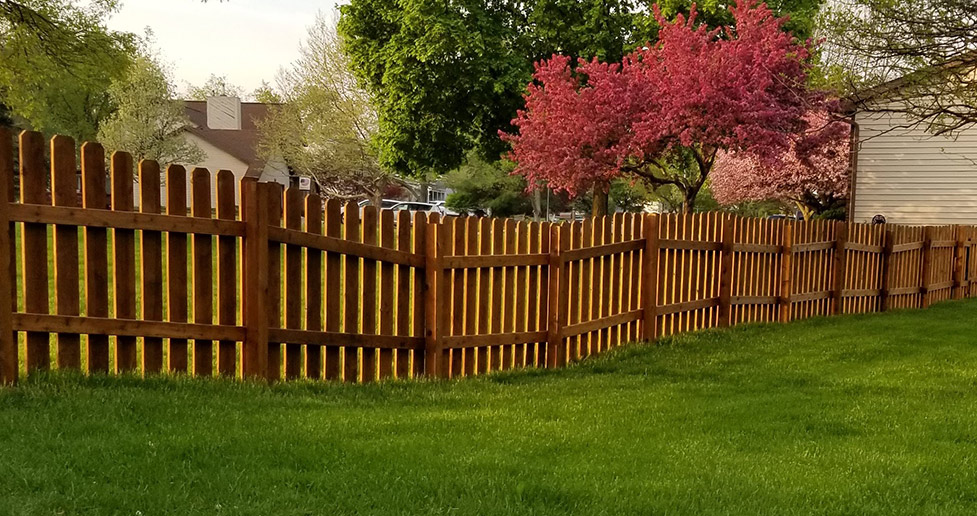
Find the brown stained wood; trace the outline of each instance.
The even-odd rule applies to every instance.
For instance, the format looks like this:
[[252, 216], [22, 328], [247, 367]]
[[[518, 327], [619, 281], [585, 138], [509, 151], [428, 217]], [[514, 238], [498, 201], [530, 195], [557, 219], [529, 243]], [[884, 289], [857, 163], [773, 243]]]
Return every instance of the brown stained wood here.
[[[477, 321], [474, 333], [478, 335], [486, 335], [491, 333], [491, 318], [493, 306], [491, 302], [491, 269], [484, 268], [477, 271]], [[491, 219], [483, 217], [478, 219], [477, 236], [477, 248], [471, 252], [481, 256], [492, 255]], [[484, 374], [489, 371], [489, 350], [492, 343], [488, 345], [480, 347], [474, 351], [475, 373]]]
[[642, 327], [642, 339], [649, 342], [654, 340], [659, 336], [657, 308], [659, 304], [659, 289], [661, 284], [659, 274], [659, 266], [660, 250], [659, 241], [661, 225], [661, 220], [658, 214], [644, 215], [643, 232], [645, 243], [645, 248], [643, 253], [642, 276], [642, 300], [644, 315]]
[[833, 314], [838, 315], [844, 312], [844, 292], [846, 288], [846, 281], [849, 275], [848, 266], [848, 249], [849, 232], [848, 225], [843, 222], [836, 222], [835, 227], [836, 245], [834, 251], [833, 269], [834, 291], [832, 310]]
[[[364, 259], [362, 265], [362, 334], [373, 335], [377, 334], [377, 281], [378, 265], [376, 260]], [[373, 206], [364, 206], [362, 213], [362, 227], [363, 243], [373, 247], [378, 247], [378, 219], [377, 208]], [[377, 370], [378, 350], [366, 347], [362, 348], [362, 382], [372, 382], [377, 380]]]
[[[167, 236], [167, 293], [168, 321], [177, 323], [188, 322], [188, 266], [187, 261], [188, 243], [187, 234], [170, 231]], [[170, 165], [166, 172], [166, 206], [167, 214], [176, 217], [187, 217], [187, 183], [186, 170], [180, 165]], [[188, 341], [184, 338], [173, 338], [169, 340], [168, 359], [168, 370], [172, 372], [186, 373], [188, 369]]]
[[104, 336], [118, 336], [166, 338], [181, 338], [190, 335], [212, 340], [220, 339], [241, 340], [245, 338], [246, 329], [238, 326], [227, 326], [207, 324], [160, 322], [156, 321], [126, 320], [104, 317], [48, 315], [19, 313], [14, 315], [13, 320], [14, 328], [24, 331], [51, 333], [79, 333]]
[[[465, 287], [465, 270], [456, 269], [451, 271], [452, 290], [450, 306], [451, 314], [451, 336], [457, 336], [464, 335]], [[465, 256], [467, 244], [466, 234], [468, 218], [455, 218], [449, 222], [453, 227], [452, 256]], [[451, 358], [451, 377], [459, 377], [463, 375], [464, 352], [460, 350], [456, 351], [449, 351]]]
[[[360, 304], [363, 293], [360, 287], [360, 260], [357, 256], [343, 255], [344, 271], [344, 289], [342, 298], [345, 303], [343, 332], [350, 334], [362, 333], [360, 329]], [[360, 229], [360, 213], [358, 204], [351, 201], [346, 203], [343, 213], [343, 236], [346, 241], [361, 242]], [[343, 379], [347, 382], [356, 382], [360, 381], [359, 370], [359, 349], [353, 346], [348, 346], [343, 348]]]
[[[379, 335], [396, 335], [395, 330], [397, 301], [395, 297], [395, 269], [393, 264], [388, 262], [381, 262], [380, 267], [378, 313]], [[397, 249], [395, 234], [394, 219], [394, 213], [388, 210], [380, 211], [380, 246], [389, 249]], [[379, 357], [378, 376], [381, 380], [393, 377], [394, 365], [394, 351], [385, 349], [378, 352]]]
[[[323, 286], [325, 291], [324, 298], [325, 329], [329, 332], [338, 333], [343, 329], [343, 305], [341, 296], [343, 287], [342, 277], [343, 258], [337, 252], [327, 252], [325, 259], [325, 269], [326, 279]], [[327, 380], [342, 380], [343, 368], [342, 346], [326, 346], [324, 350], [324, 358], [325, 364], [324, 375]], [[326, 235], [337, 239], [341, 238], [342, 214], [340, 202], [335, 199], [328, 199], [325, 204], [325, 219], [324, 223]]]
[[104, 209], [90, 210], [92, 209], [39, 205], [11, 205], [11, 220], [29, 223], [74, 225], [96, 228], [178, 232], [183, 233], [197, 233], [227, 236], [244, 236], [245, 227], [243, 222], [208, 219], [191, 218], [184, 215], [166, 215], [129, 212], [117, 212]]
[[[121, 319], [136, 319], [135, 232], [127, 229], [115, 229], [113, 237], [114, 259], [114, 288], [115, 317]], [[134, 177], [132, 157], [128, 153], [116, 152], [111, 155], [111, 174], [112, 210], [118, 212], [130, 212], [134, 210]], [[136, 336], [118, 336], [116, 340], [115, 367], [117, 372], [128, 372], [137, 370], [138, 365]]]
[[[494, 267], [491, 271], [491, 303], [492, 307], [491, 326], [491, 333], [500, 333], [504, 330], [502, 325], [504, 282], [504, 269], [500, 267]], [[491, 219], [491, 225], [492, 255], [498, 255], [504, 254], [504, 227], [501, 219]], [[496, 371], [501, 369], [502, 359], [502, 351], [500, 346], [492, 346], [489, 350], [489, 370]]]
[[[508, 267], [503, 269], [504, 273], [503, 309], [502, 322], [503, 332], [510, 333], [515, 332], [516, 286], [516, 272], [514, 268]], [[504, 254], [518, 254], [516, 228], [515, 221], [507, 218], [504, 222]], [[502, 345], [501, 350], [501, 370], [511, 369], [514, 365], [514, 346]]]
[[792, 307], [791, 296], [793, 289], [793, 259], [792, 252], [794, 224], [787, 224], [784, 228], [784, 233], [781, 275], [780, 302], [780, 322], [789, 322], [791, 319]]
[[[411, 335], [418, 337], [424, 337], [426, 333], [426, 310], [428, 298], [426, 282], [427, 278], [423, 268], [415, 268], [412, 275], [413, 283], [411, 290], [413, 294], [413, 303], [411, 329]], [[425, 264], [430, 263], [427, 257], [429, 237], [427, 232], [429, 228], [427, 214], [420, 212], [413, 214], [413, 241], [412, 246], [413, 254], [424, 259]], [[415, 351], [412, 354], [412, 373], [414, 377], [419, 377], [425, 372], [426, 368], [425, 364], [426, 354]]]
[[[621, 274], [623, 266], [624, 255], [623, 253], [613, 255], [607, 258], [610, 268], [610, 288], [606, 289], [609, 299], [604, 317], [611, 317], [620, 313], [622, 288], [621, 283]], [[612, 217], [608, 217], [611, 223], [613, 242], [618, 243], [623, 241], [624, 221], [622, 213], [615, 213]], [[608, 330], [608, 346], [612, 348], [621, 346], [621, 325], [613, 325]]]
[[931, 293], [933, 289], [934, 251], [932, 245], [934, 240], [935, 228], [927, 226], [924, 230], [924, 238], [922, 252], [922, 258], [920, 275], [921, 281], [922, 305], [923, 308], [930, 306], [933, 297]]
[[[77, 226], [69, 225], [58, 225], [54, 230], [54, 271], [56, 306], [56, 313], [60, 315], [76, 316], [80, 314], [79, 284], [79, 247]], [[77, 189], [77, 169], [74, 140], [63, 136], [55, 136], [51, 141], [51, 197], [56, 206], [76, 207], [80, 205]], [[80, 334], [63, 333], [57, 335], [57, 364], [59, 369], [81, 370]]]
[[[192, 266], [194, 323], [202, 325], [213, 324], [213, 302], [214, 288], [212, 236], [198, 234], [192, 236]], [[194, 168], [191, 175], [192, 203], [192, 216], [196, 218], [212, 218], [211, 173], [205, 168]], [[213, 376], [213, 341], [195, 337], [193, 345], [193, 374], [199, 376]]]
[[[284, 328], [296, 330], [302, 329], [303, 310], [302, 287], [304, 273], [303, 264], [303, 247], [292, 245], [285, 245], [284, 280]], [[304, 193], [296, 186], [292, 186], [285, 191], [284, 202], [284, 226], [289, 229], [298, 231], [302, 229], [302, 221], [305, 209], [304, 202]], [[301, 343], [285, 343], [285, 366], [284, 377], [289, 380], [301, 377], [304, 358], [303, 353], [303, 347]]]
[[[465, 322], [464, 335], [477, 335], [477, 313], [479, 302], [478, 279], [479, 271], [475, 269], [466, 269], [465, 274]], [[479, 254], [479, 223], [481, 219], [476, 217], [466, 218], [466, 255], [470, 256]], [[463, 352], [464, 357], [463, 372], [464, 376], [472, 376], [476, 374], [475, 349], [468, 349]]]
[[17, 382], [18, 372], [18, 339], [13, 329], [12, 314], [16, 307], [17, 292], [16, 285], [16, 267], [14, 227], [10, 222], [9, 209], [14, 199], [13, 183], [14, 173], [13, 135], [6, 129], [0, 127], [0, 273], [6, 276], [10, 289], [0, 294], [0, 385], [9, 385]]
[[569, 224], [555, 224], [550, 226], [550, 238], [549, 243], [551, 259], [548, 269], [548, 294], [549, 304], [547, 312], [548, 317], [546, 363], [546, 367], [555, 368], [564, 366], [567, 361], [565, 341], [562, 337], [562, 328], [566, 323], [568, 310], [564, 309], [569, 291], [568, 286], [569, 264], [562, 259], [561, 253], [569, 247]]
[[[528, 272], [528, 322], [527, 331], [541, 331], [540, 316], [540, 295], [546, 287], [539, 284], [540, 266], [530, 266]], [[529, 233], [529, 243], [528, 252], [532, 254], [540, 253], [541, 241], [541, 224], [535, 221], [530, 224]], [[526, 366], [535, 367], [540, 366], [539, 360], [540, 356], [540, 341], [527, 344]], [[486, 300], [487, 296], [480, 296], [480, 300]], [[482, 306], [486, 304], [482, 301]]]
[[452, 226], [449, 222], [441, 224], [439, 214], [428, 214], [425, 235], [426, 244], [425, 287], [425, 372], [428, 377], [446, 377], [450, 374], [448, 356], [444, 349], [444, 338], [449, 330], [450, 312], [447, 308], [450, 301], [450, 272], [441, 269], [439, 261], [445, 255], [451, 242]]
[[[516, 267], [515, 272], [515, 318], [514, 323], [516, 332], [525, 332], [529, 330], [527, 324], [528, 318], [528, 297], [530, 293], [528, 283], [528, 271], [526, 267]], [[529, 224], [524, 220], [517, 223], [516, 228], [516, 252], [520, 254], [529, 254]], [[525, 367], [527, 346], [523, 342], [513, 347], [514, 359], [514, 367], [520, 368]]]
[[[238, 312], [237, 294], [238, 272], [237, 247], [237, 238], [232, 236], [220, 236], [217, 240], [217, 309], [218, 323], [222, 325], [236, 325]], [[220, 170], [217, 175], [216, 198], [217, 218], [224, 220], [237, 220], [235, 197], [235, 178], [231, 170]], [[218, 374], [234, 378], [237, 374], [237, 345], [235, 341], [222, 340], [218, 343], [217, 356], [217, 366]]]
[[547, 332], [537, 331], [531, 332], [519, 332], [500, 334], [447, 336], [444, 340], [447, 348], [454, 350], [469, 350], [477, 348], [482, 348], [489, 345], [516, 346], [545, 339], [547, 336]]
[[731, 311], [732, 306], [731, 302], [733, 289], [733, 270], [735, 221], [731, 215], [724, 215], [721, 224], [721, 235], [723, 247], [721, 253], [721, 270], [719, 280], [719, 300], [718, 325], [722, 327], [733, 326]]
[[242, 298], [243, 322], [246, 330], [241, 359], [242, 375], [244, 379], [263, 379], [267, 377], [268, 322], [266, 304], [268, 288], [268, 259], [267, 224], [268, 203], [265, 190], [260, 188], [256, 179], [246, 179], [241, 181], [241, 217], [245, 224], [246, 230], [242, 248]]
[[[323, 254], [319, 249], [305, 248], [305, 326], [308, 331], [323, 331]], [[323, 234], [323, 205], [322, 200], [316, 193], [306, 196], [305, 203], [305, 232], [312, 234]], [[323, 356], [321, 347], [311, 346], [306, 348], [305, 373], [306, 377], [317, 380], [321, 379], [323, 371], [322, 364]]]
[[968, 241], [970, 237], [970, 228], [958, 225], [954, 227], [956, 245], [954, 249], [953, 264], [953, 274], [954, 284], [953, 299], [962, 299], [967, 297], [966, 292], [968, 287], [967, 282], [967, 263]]
[[[396, 324], [393, 334], [400, 336], [413, 336], [411, 325], [411, 315], [412, 299], [423, 296], [422, 290], [412, 291], [411, 267], [404, 265], [399, 265], [395, 268], [396, 278], [396, 284], [393, 290], [396, 297]], [[402, 251], [412, 252], [412, 226], [411, 215], [408, 211], [402, 210], [396, 213], [395, 226], [397, 234], [397, 248]], [[394, 373], [398, 379], [411, 378], [411, 351], [397, 351], [394, 358]]]
[[[594, 261], [592, 257], [584, 260], [580, 263], [579, 288], [574, 290], [580, 299], [580, 314], [577, 322], [589, 322], [594, 318], [597, 306], [594, 302], [594, 296], [599, 287], [599, 276], [595, 275], [596, 271]], [[596, 350], [596, 342], [592, 342], [592, 336], [588, 334], [580, 335], [577, 348], [573, 347], [571, 339], [570, 359], [578, 360], [590, 355], [592, 347]], [[582, 221], [580, 228], [580, 246], [587, 247], [595, 247], [595, 236], [594, 223], [597, 219], [587, 219]], [[572, 243], [577, 244], [576, 239], [574, 235]], [[563, 254], [572, 254], [573, 250]]]
[[[23, 225], [22, 242], [24, 308], [27, 313], [47, 314], [49, 309], [48, 284], [48, 246], [46, 225], [29, 223]], [[38, 133], [24, 131], [20, 137], [20, 173], [21, 203], [48, 204], [47, 183], [43, 137]], [[25, 360], [28, 373], [39, 370], [46, 370], [50, 368], [50, 346], [48, 333], [28, 332], [26, 339], [26, 353]]]
[[[283, 328], [283, 265], [282, 246], [277, 242], [269, 240], [267, 264], [268, 270], [268, 284], [265, 316], [268, 320], [269, 338], [267, 349], [268, 361], [266, 378], [272, 382], [282, 380], [282, 341], [271, 338], [271, 330]], [[284, 213], [283, 204], [284, 189], [279, 183], [261, 183], [258, 187], [265, 190], [265, 196], [267, 200], [267, 218], [270, 233], [272, 227], [281, 227]]]
[[[583, 312], [583, 306], [585, 301], [589, 307], [590, 295], [584, 296], [582, 292], [586, 280], [583, 279], [583, 268], [590, 265], [588, 261], [573, 262], [564, 260], [561, 250], [561, 263], [566, 263], [565, 272], [560, 275], [561, 281], [566, 281], [568, 291], [566, 324], [570, 325], [580, 323]], [[571, 252], [576, 249], [580, 249], [583, 245], [583, 223], [576, 221], [568, 223], [567, 237], [563, 242], [566, 249]], [[587, 345], [586, 340], [587, 336], [579, 336], [568, 340], [568, 360], [578, 361], [582, 356], [582, 351]], [[589, 228], [589, 221], [584, 222]], [[589, 318], [589, 308], [587, 312]]]
[[[85, 229], [85, 253], [86, 315], [90, 317], [108, 317], [108, 276], [107, 233], [104, 228], [89, 228]], [[104, 210], [108, 208], [108, 200], [106, 194], [106, 181], [104, 151], [100, 145], [88, 142], [84, 144], [81, 151], [82, 171], [82, 187], [83, 207]], [[109, 338], [105, 335], [88, 335], [88, 372], [109, 372]]]
[[[141, 263], [141, 319], [149, 321], [163, 321], [162, 234], [157, 231], [141, 231], [140, 251]], [[161, 210], [161, 173], [159, 165], [154, 161], [141, 161], [139, 165], [140, 201], [140, 212], [144, 214], [159, 214]], [[153, 337], [144, 337], [142, 370], [147, 374], [161, 373], [163, 366], [163, 342], [161, 338]]]
[[[613, 255], [606, 255], [600, 258], [602, 265], [600, 316], [601, 320], [607, 318], [611, 315], [611, 300], [613, 293], [613, 270], [615, 266]], [[615, 238], [614, 219], [610, 216], [602, 216], [603, 224], [603, 242], [608, 243], [613, 243]], [[601, 342], [601, 351], [609, 351], [613, 345], [611, 327], [598, 332], [599, 338]]]

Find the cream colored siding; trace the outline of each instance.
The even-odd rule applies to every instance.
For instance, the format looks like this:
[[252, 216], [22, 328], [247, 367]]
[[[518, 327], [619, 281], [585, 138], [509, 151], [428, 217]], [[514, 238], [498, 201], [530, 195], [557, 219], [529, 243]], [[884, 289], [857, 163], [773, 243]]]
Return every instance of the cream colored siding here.
[[888, 222], [899, 224], [977, 224], [977, 127], [968, 128], [952, 138], [934, 136], [926, 132], [925, 126], [905, 127], [911, 125], [904, 116], [892, 113], [860, 113], [856, 115], [860, 141], [852, 219], [856, 222], [869, 222], [875, 214], [883, 214]]

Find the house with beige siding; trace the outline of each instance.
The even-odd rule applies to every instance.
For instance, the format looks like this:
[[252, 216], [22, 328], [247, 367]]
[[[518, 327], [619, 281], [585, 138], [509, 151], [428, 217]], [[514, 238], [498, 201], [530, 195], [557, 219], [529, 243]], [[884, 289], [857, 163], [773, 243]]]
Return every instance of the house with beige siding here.
[[[244, 178], [255, 178], [263, 182], [277, 182], [287, 187], [298, 183], [298, 178], [293, 175], [282, 159], [263, 160], [258, 152], [259, 136], [258, 124], [269, 114], [270, 105], [261, 103], [246, 103], [235, 97], [213, 97], [203, 101], [184, 101], [185, 111], [191, 123], [185, 134], [186, 139], [197, 146], [204, 153], [204, 159], [198, 163], [183, 164], [187, 170], [187, 202], [189, 206], [192, 191], [190, 187], [191, 171], [198, 167], [207, 169], [211, 173], [212, 193], [211, 197], [216, 208], [216, 175], [221, 170], [230, 170], [235, 177], [236, 202], [240, 206], [240, 181]], [[165, 184], [162, 189], [162, 200], [166, 202]]]

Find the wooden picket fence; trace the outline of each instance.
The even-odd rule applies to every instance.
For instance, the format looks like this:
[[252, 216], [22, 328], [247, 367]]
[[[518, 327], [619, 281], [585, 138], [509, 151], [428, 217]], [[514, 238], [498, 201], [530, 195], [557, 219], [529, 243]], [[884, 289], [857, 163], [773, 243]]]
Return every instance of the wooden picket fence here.
[[[82, 145], [79, 182], [75, 143], [55, 136], [48, 152], [39, 133], [22, 132], [16, 157], [12, 135], [0, 132], [0, 225], [10, 229], [0, 234], [0, 268], [9, 270], [10, 296], [0, 296], [0, 382], [11, 383], [24, 373], [53, 367], [105, 373], [179, 373], [279, 380], [301, 378], [366, 382], [389, 378], [469, 376], [522, 367], [556, 367], [633, 342], [707, 328], [754, 322], [797, 320], [813, 316], [917, 308], [948, 299], [977, 296], [976, 228], [875, 226], [821, 221], [806, 223], [742, 218], [716, 213], [692, 215], [621, 214], [562, 224], [379, 211], [250, 180], [241, 181], [239, 207], [231, 172], [187, 171], [146, 161], [135, 166], [127, 153], [114, 153], [107, 162], [99, 144]], [[138, 212], [133, 185], [139, 177]], [[165, 175], [165, 214], [160, 184]]]

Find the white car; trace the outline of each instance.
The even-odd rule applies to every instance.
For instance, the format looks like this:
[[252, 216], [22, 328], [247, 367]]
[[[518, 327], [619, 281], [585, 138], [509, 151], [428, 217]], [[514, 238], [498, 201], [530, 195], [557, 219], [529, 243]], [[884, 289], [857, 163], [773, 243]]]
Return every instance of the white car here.
[[459, 213], [451, 209], [446, 206], [445, 201], [438, 201], [431, 203], [437, 210], [441, 215], [448, 216], [458, 216]]

